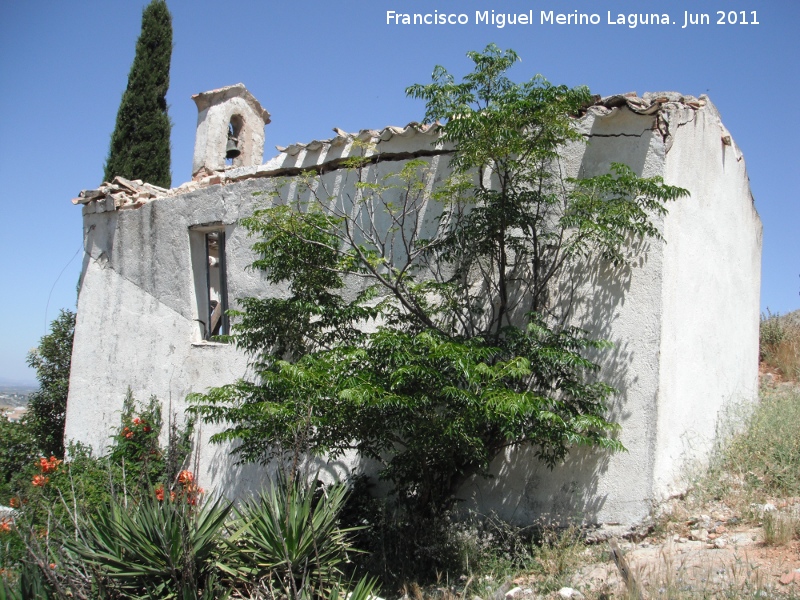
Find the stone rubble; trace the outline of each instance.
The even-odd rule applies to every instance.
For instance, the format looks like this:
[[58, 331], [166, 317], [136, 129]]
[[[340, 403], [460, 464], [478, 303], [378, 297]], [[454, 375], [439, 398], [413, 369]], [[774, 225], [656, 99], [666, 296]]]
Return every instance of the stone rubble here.
[[800, 569], [797, 569], [791, 572], [786, 573], [779, 578], [779, 582], [783, 585], [788, 585], [793, 582], [800, 583]]
[[86, 206], [92, 204], [95, 209], [89, 212], [101, 212], [134, 208], [138, 208], [154, 199], [166, 196], [171, 191], [139, 180], [129, 180], [117, 175], [111, 183], [103, 182], [99, 188], [94, 190], [82, 190], [77, 198], [72, 199], [72, 203]]

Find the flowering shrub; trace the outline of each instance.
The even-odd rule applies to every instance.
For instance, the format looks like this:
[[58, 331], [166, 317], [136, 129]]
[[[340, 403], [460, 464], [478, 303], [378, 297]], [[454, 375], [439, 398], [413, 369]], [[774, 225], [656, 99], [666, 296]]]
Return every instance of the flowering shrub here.
[[[188, 470], [183, 470], [178, 474], [177, 481], [179, 487], [175, 490], [170, 490], [169, 495], [170, 501], [174, 502], [176, 499], [185, 501], [188, 506], [196, 506], [204, 493], [204, 489], [197, 486], [194, 481], [194, 474]], [[163, 485], [159, 485], [154, 491], [154, 495], [159, 502], [163, 502], [165, 495], [165, 490]]]
[[[194, 472], [183, 469], [191, 447], [191, 426], [181, 430], [175, 425], [170, 426], [168, 447], [162, 448], [158, 441], [162, 426], [160, 403], [154, 396], [145, 404], [137, 403], [129, 392], [125, 399], [119, 425], [112, 433], [109, 453], [101, 457], [94, 456], [91, 449], [79, 444], [71, 445], [63, 461], [53, 455], [37, 453], [35, 447], [20, 461], [3, 463], [4, 423], [0, 423], [0, 463], [12, 476], [0, 481], [0, 500], [17, 510], [12, 521], [0, 521], [0, 569], [8, 569], [16, 579], [22, 577], [20, 569], [30, 568], [25, 577], [35, 577], [52, 585], [68, 580], [88, 595], [78, 597], [95, 597], [92, 579], [70, 580], [82, 569], [73, 569], [75, 557], [64, 551], [66, 539], [75, 539], [76, 527], [83, 530], [98, 518], [104, 507], [116, 504], [133, 514], [146, 514], [138, 511], [142, 504], [151, 503], [157, 507], [165, 499], [172, 500], [162, 518], [192, 520], [200, 518], [202, 490], [197, 487]], [[57, 597], [48, 593], [32, 593], [20, 597]], [[184, 543], [180, 537], [176, 543]], [[0, 588], [0, 599], [4, 598]]]
[[52, 473], [56, 471], [58, 467], [63, 461], [58, 459], [54, 456], [50, 455], [52, 456], [48, 459], [41, 457], [39, 460], [39, 466], [42, 473]]
[[21, 486], [27, 486], [33, 473], [31, 463], [39, 454], [33, 434], [25, 422], [11, 422], [4, 415], [0, 415], [0, 504], [6, 504], [5, 500], [16, 495]]
[[131, 440], [133, 439], [138, 435], [150, 433], [152, 429], [146, 420], [145, 420], [140, 417], [134, 417], [131, 421], [131, 425], [123, 427], [121, 434], [126, 440]]
[[52, 456], [48, 459], [42, 456], [37, 463], [41, 474], [34, 475], [31, 482], [34, 487], [44, 487], [51, 479], [45, 474], [57, 472], [58, 466], [63, 462], [54, 456]]
[[49, 477], [42, 475], [35, 475], [32, 480], [32, 485], [36, 487], [44, 487], [49, 481]]
[[157, 496], [164, 496], [164, 482], [175, 482], [186, 456], [190, 453], [192, 427], [191, 423], [183, 430], [179, 430], [175, 424], [170, 425], [168, 449], [162, 449], [159, 439], [162, 429], [161, 405], [157, 398], [153, 397], [145, 404], [138, 404], [129, 392], [124, 401], [119, 430], [112, 438], [114, 442], [109, 457], [112, 463], [125, 466], [125, 473], [128, 489], [134, 488], [137, 500], [152, 495], [157, 489], [161, 489]]

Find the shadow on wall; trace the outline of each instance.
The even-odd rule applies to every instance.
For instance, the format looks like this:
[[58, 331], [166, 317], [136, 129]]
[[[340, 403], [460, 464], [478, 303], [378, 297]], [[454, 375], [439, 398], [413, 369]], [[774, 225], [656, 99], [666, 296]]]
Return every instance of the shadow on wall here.
[[[622, 108], [606, 116], [598, 116], [594, 118], [577, 175], [579, 177], [589, 177], [609, 173], [612, 161], [624, 163], [640, 176], [648, 176], [645, 172], [651, 141], [655, 134], [654, 130], [657, 126], [657, 119], [652, 116], [638, 115], [626, 108]], [[639, 138], [634, 143], [633, 138]]]
[[83, 286], [83, 280], [86, 275], [90, 261], [95, 260], [102, 269], [113, 264], [113, 249], [119, 214], [115, 211], [104, 218], [90, 218], [88, 222], [92, 222], [88, 228], [84, 227], [83, 236], [83, 244], [84, 250], [79, 285], [80, 290]]
[[[598, 494], [598, 481], [608, 470], [610, 457], [607, 452], [589, 448], [575, 448], [563, 463], [551, 472], [537, 457], [535, 447], [524, 447], [506, 453], [495, 460], [490, 471], [495, 475], [489, 480], [473, 479], [462, 488], [461, 496], [484, 511], [491, 510], [512, 521], [528, 520], [533, 514], [560, 524], [575, 518], [590, 522], [597, 522], [608, 498]], [[568, 299], [554, 309], [573, 325], [585, 329], [596, 339], [609, 338], [630, 290], [633, 272], [646, 266], [649, 243], [642, 243], [633, 249], [635, 256], [631, 265], [619, 268], [598, 259], [578, 265], [556, 286], [554, 297]], [[643, 173], [652, 135], [649, 129], [652, 119], [636, 116], [632, 125], [639, 128], [640, 141], [635, 144], [632, 153], [630, 136], [601, 137], [614, 119], [595, 119], [591, 135], [599, 136], [589, 144], [579, 169], [581, 175], [604, 173], [610, 169], [609, 156], [624, 156], [628, 165], [638, 174]], [[211, 479], [232, 498], [258, 493], [279, 472], [279, 465], [234, 465], [227, 446], [215, 446], [208, 470]], [[612, 402], [611, 419], [623, 425], [633, 414], [628, 405], [628, 390], [639, 378], [628, 371], [634, 355], [627, 341], [617, 341], [617, 345], [589, 357], [602, 365], [601, 378], [618, 391]], [[318, 473], [322, 480], [339, 480], [358, 469], [359, 460], [355, 459], [329, 462], [315, 458], [308, 466], [308, 473]], [[521, 310], [525, 303], [523, 298], [514, 298]], [[426, 215], [426, 224], [430, 226], [432, 215]]]
[[[495, 459], [490, 471], [494, 476], [490, 479], [474, 478], [461, 489], [460, 497], [466, 500], [465, 506], [485, 513], [491, 511], [512, 522], [524, 523], [533, 518], [541, 519], [544, 524], [563, 525], [575, 520], [592, 523], [600, 522], [602, 512], [609, 498], [598, 490], [598, 482], [608, 470], [612, 454], [601, 449], [574, 448], [563, 462], [551, 470], [536, 457], [536, 447], [526, 446], [509, 451]], [[644, 241], [632, 249], [634, 257], [631, 265], [616, 267], [606, 261], [592, 260], [575, 266], [554, 289], [554, 297], [565, 299], [559, 305], [552, 307], [551, 316], [587, 331], [593, 339], [608, 339], [616, 329], [635, 272], [646, 267], [650, 244]], [[629, 369], [634, 357], [633, 345], [627, 340], [614, 339], [614, 347], [590, 352], [587, 356], [602, 367], [597, 376], [618, 391], [611, 398], [609, 418], [624, 427], [634, 414], [629, 404], [629, 392], [638, 386], [639, 377]], [[653, 457], [647, 457], [648, 465]]]
[[459, 494], [460, 499], [465, 500], [464, 507], [478, 510], [483, 513], [493, 512], [502, 518], [516, 524], [529, 524], [532, 518], [539, 519], [542, 525], [566, 525], [573, 521], [598, 522], [600, 513], [606, 502], [606, 497], [598, 495], [597, 482], [607, 469], [609, 457], [607, 453], [585, 448], [573, 450], [562, 464], [551, 472], [544, 463], [538, 459], [534, 448], [528, 446], [509, 451], [495, 460], [491, 468], [493, 476], [490, 480], [474, 478], [463, 487]]
[[[224, 490], [225, 497], [232, 500], [258, 495], [275, 481], [280, 473], [289, 473], [292, 469], [289, 461], [274, 460], [266, 465], [251, 463], [239, 465], [234, 464], [236, 459], [231, 453], [231, 446], [224, 444], [215, 446], [207, 472], [210, 479], [216, 483], [218, 490]], [[310, 479], [318, 479], [326, 483], [346, 480], [350, 473], [355, 471], [346, 459], [333, 461], [329, 461], [319, 458], [313, 458], [296, 467]]]
[[[564, 462], [551, 471], [536, 456], [536, 449], [529, 446], [510, 451], [494, 460], [491, 470], [493, 477], [487, 480], [475, 477], [462, 488], [460, 497], [466, 500], [465, 506], [477, 507], [482, 512], [492, 511], [511, 521], [524, 522], [535, 516], [554, 524], [565, 524], [571, 520], [598, 522], [607, 500], [606, 495], [598, 495], [598, 480], [607, 472], [610, 459], [609, 452], [588, 448], [575, 448]], [[569, 308], [572, 324], [590, 331], [593, 337], [605, 339], [610, 336], [620, 310], [624, 306], [634, 270], [646, 266], [649, 245], [643, 243], [636, 251], [640, 253], [632, 266], [616, 268], [606, 262], [598, 261], [578, 266], [560, 284], [558, 296], [573, 298]], [[234, 465], [227, 446], [216, 446], [209, 468], [209, 475], [231, 499], [259, 493], [279, 471], [279, 465]], [[612, 348], [597, 352], [592, 358], [602, 365], [601, 375], [605, 382], [618, 390], [612, 401], [611, 419], [624, 425], [633, 413], [625, 408], [628, 401], [628, 388], [635, 385], [638, 379], [628, 368], [634, 355], [627, 341], [619, 341]], [[341, 460], [328, 463], [321, 459], [315, 459], [306, 466], [307, 472], [327, 481], [344, 479], [351, 472], [370, 469], [353, 456], [353, 460]]]

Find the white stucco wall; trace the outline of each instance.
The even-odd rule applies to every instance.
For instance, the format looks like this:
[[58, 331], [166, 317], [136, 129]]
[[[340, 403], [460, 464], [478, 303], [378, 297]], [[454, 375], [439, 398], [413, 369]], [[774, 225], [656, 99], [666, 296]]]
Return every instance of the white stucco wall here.
[[[493, 480], [470, 482], [460, 494], [474, 507], [520, 521], [543, 515], [609, 523], [632, 523], [646, 516], [653, 501], [679, 486], [678, 469], [688, 449], [707, 449], [721, 405], [728, 401], [755, 397], [761, 231], [737, 148], [721, 144], [719, 115], [711, 104], [699, 109], [665, 104], [669, 130], [665, 136], [663, 114], [636, 114], [626, 107], [591, 111], [577, 123], [589, 142], [565, 147], [562, 167], [568, 176], [605, 173], [612, 162], [624, 162], [642, 176], [663, 175], [668, 183], [688, 188], [692, 195], [671, 205], [668, 216], [657, 223], [667, 242], [649, 241], [629, 270], [613, 271], [606, 264], [585, 265], [570, 283], [578, 288], [573, 322], [616, 344], [604, 359], [604, 377], [620, 391], [613, 404], [613, 416], [622, 426], [620, 439], [628, 451], [612, 455], [583, 449], [572, 453], [565, 464], [550, 472], [526, 449], [495, 460]], [[99, 212], [90, 202], [84, 210], [85, 250], [65, 436], [102, 449], [116, 424], [127, 387], [143, 402], [153, 393], [180, 415], [188, 393], [227, 383], [247, 374], [247, 359], [229, 345], [201, 343], [189, 237], [191, 226], [221, 222], [226, 228], [229, 299], [235, 307], [235, 298], [282, 294], [282, 289], [267, 285], [259, 273], [245, 268], [255, 259], [239, 219], [251, 213], [256, 202], [267, 202], [277, 174], [336, 160], [355, 152], [352, 136], [292, 147], [263, 165], [226, 171], [229, 183], [158, 199], [136, 209]], [[210, 429], [204, 429], [199, 442], [201, 484], [234, 494], [258, 488], [267, 471], [258, 467], [232, 468], [227, 448], [207, 445]], [[433, 151], [431, 131], [406, 128], [359, 134], [362, 139], [380, 140], [372, 151], [397, 158], [368, 167], [379, 175], [400, 169], [409, 153]], [[327, 193], [341, 199], [354, 196], [353, 177], [335, 168], [321, 177]], [[447, 176], [447, 156], [426, 158], [433, 168], [432, 185]], [[303, 187], [289, 177], [289, 200]], [[424, 218], [429, 227], [435, 224], [433, 211]], [[340, 472], [349, 466], [344, 461], [331, 468]]]
[[672, 206], [665, 222], [664, 283], [662, 294], [663, 315], [660, 363], [654, 497], [661, 498], [684, 490], [687, 464], [703, 458], [711, 447], [720, 410], [727, 405], [751, 402], [757, 398], [757, 383], [760, 275], [762, 227], [753, 203], [743, 157], [721, 122], [716, 108], [710, 103], [700, 112], [684, 109], [676, 110], [674, 116], [674, 144], [667, 156], [664, 175], [666, 182], [689, 189], [691, 197]]
[[[612, 416], [622, 427], [619, 437], [627, 452], [612, 454], [584, 449], [573, 452], [564, 465], [552, 471], [535, 459], [533, 451], [509, 452], [492, 466], [496, 477], [488, 482], [475, 481], [463, 492], [472, 499], [472, 507], [483, 511], [492, 510], [504, 518], [521, 521], [537, 515], [560, 522], [576, 518], [599, 523], [631, 523], [643, 519], [649, 512], [654, 461], [662, 313], [661, 292], [663, 285], [663, 244], [651, 240], [642, 251], [630, 269], [615, 270], [603, 263], [584, 265], [566, 285], [577, 285], [576, 301], [573, 307], [573, 323], [614, 344], [614, 348], [598, 357], [604, 366], [602, 377], [619, 391], [612, 403]], [[663, 174], [665, 147], [661, 134], [653, 131], [655, 116], [637, 115], [623, 108], [606, 115], [589, 114], [581, 120], [580, 129], [588, 139], [587, 144], [574, 144], [565, 151], [564, 169], [568, 176], [591, 176], [607, 172], [613, 162], [628, 164], [639, 175], [649, 177]], [[656, 218], [656, 225], [661, 229], [662, 221]]]

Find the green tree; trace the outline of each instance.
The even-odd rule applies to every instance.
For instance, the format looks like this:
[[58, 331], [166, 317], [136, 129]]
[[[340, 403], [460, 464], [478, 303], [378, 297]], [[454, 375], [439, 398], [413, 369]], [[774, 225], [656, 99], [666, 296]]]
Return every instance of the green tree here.
[[59, 315], [50, 325], [50, 332], [40, 339], [39, 346], [28, 354], [27, 361], [28, 365], [36, 370], [40, 388], [30, 396], [25, 420], [27, 425], [37, 442], [40, 452], [60, 458], [64, 457], [64, 429], [75, 321], [75, 313], [68, 310], [61, 310]]
[[[426, 123], [440, 121], [438, 141], [451, 148], [452, 176], [430, 195], [428, 191], [429, 166], [424, 161], [407, 161], [400, 172], [368, 180], [362, 161], [353, 160], [350, 176], [356, 177], [356, 198], [333, 198], [318, 175], [300, 179], [306, 190], [293, 201], [258, 210], [242, 224], [257, 237], [255, 268], [263, 270], [269, 282], [287, 285], [289, 298], [243, 299], [233, 340], [252, 355], [257, 381], [240, 381], [195, 397], [196, 409], [206, 420], [229, 425], [214, 441], [234, 441], [241, 461], [263, 461], [299, 449], [336, 458], [350, 449], [382, 463], [381, 476], [394, 484], [399, 500], [418, 514], [433, 514], [450, 506], [459, 487], [472, 475], [487, 475], [491, 461], [504, 449], [530, 443], [549, 466], [555, 466], [575, 444], [621, 450], [606, 408], [614, 389], [599, 379], [597, 357], [609, 344], [565, 323], [570, 305], [555, 286], [568, 270], [594, 260], [620, 266], [635, 253], [635, 240], [660, 237], [651, 215], [664, 215], [666, 202], [687, 194], [657, 178], [639, 178], [625, 165], [614, 165], [611, 173], [582, 180], [561, 177], [559, 154], [565, 144], [582, 142], [571, 117], [592, 101], [588, 89], [552, 85], [540, 77], [519, 85], [505, 76], [517, 54], [492, 47], [471, 54], [475, 70], [458, 83], [442, 66], [435, 69], [432, 83], [408, 87], [408, 95], [426, 100]], [[427, 203], [440, 213], [435, 227], [426, 227], [420, 208]], [[366, 282], [357, 296], [341, 294], [346, 280]]]
[[164, 0], [154, 0], [143, 10], [141, 34], [137, 42], [135, 57], [129, 74], [127, 88], [123, 94], [111, 140], [109, 154], [105, 164], [104, 179], [110, 182], [116, 175], [132, 179], [141, 179], [152, 184], [168, 188], [171, 184], [170, 157], [170, 144], [171, 122], [167, 112], [166, 96], [169, 85], [169, 77], [172, 47], [172, 32], [171, 15]]

